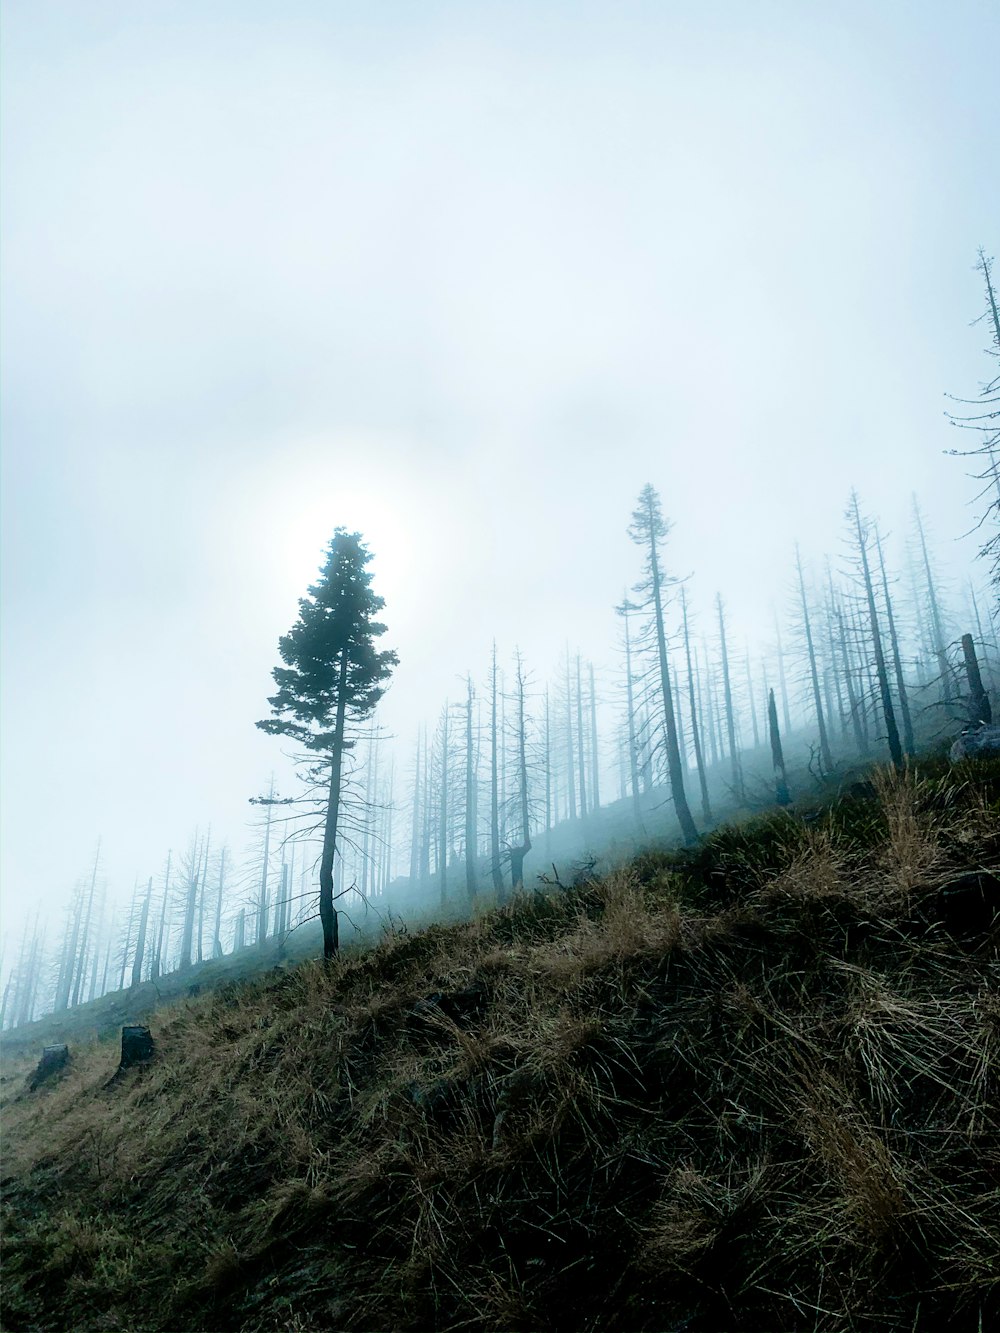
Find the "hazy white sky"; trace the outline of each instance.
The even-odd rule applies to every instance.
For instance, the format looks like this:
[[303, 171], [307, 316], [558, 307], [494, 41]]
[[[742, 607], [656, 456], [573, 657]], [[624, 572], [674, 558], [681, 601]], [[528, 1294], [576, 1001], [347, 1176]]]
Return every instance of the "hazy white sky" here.
[[781, 601], [793, 540], [810, 556], [836, 551], [849, 487], [900, 534], [911, 489], [918, 491], [955, 578], [968, 576], [968, 482], [943, 416], [943, 392], [972, 393], [986, 374], [976, 248], [996, 249], [1000, 211], [1000, 9], [993, 0], [601, 3], [245, 0], [5, 0], [3, 30], [3, 764], [5, 925], [16, 929], [24, 904], [63, 899], [102, 834], [111, 886], [123, 892], [207, 821], [239, 848], [252, 795], [280, 762], [280, 744], [258, 732], [277, 649], [335, 524], [363, 530], [377, 556], [376, 579], [400, 661], [384, 721], [407, 740], [468, 669], [484, 673], [491, 638], [521, 647], [543, 678], [566, 638], [602, 662], [613, 658], [614, 603], [639, 570], [625, 527], [641, 484], [652, 480], [676, 524], [669, 555], [701, 608], [721, 589], [741, 633], [767, 635], [770, 602]]

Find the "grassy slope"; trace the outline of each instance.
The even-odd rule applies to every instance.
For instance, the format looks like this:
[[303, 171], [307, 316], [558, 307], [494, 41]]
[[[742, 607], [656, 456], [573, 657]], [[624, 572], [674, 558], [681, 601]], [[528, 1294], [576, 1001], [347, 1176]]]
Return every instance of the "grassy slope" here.
[[960, 871], [1000, 868], [1000, 764], [875, 778], [876, 794], [843, 799], [811, 823], [780, 812], [713, 834], [694, 853], [648, 853], [603, 880], [535, 896], [471, 922], [397, 937], [329, 969], [315, 963], [191, 999], [156, 1016], [157, 1060], [106, 1087], [117, 1053], [107, 1041], [86, 1048], [58, 1085], [5, 1099], [4, 1327], [11, 1330], [414, 1329], [985, 1329], [1000, 1313], [996, 1273], [1000, 1242], [997, 925], [977, 902], [940, 893]]

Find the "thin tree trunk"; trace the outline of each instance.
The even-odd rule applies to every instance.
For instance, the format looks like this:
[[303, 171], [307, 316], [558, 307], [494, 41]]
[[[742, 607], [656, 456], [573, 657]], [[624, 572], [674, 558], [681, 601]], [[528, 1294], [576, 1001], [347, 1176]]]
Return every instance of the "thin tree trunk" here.
[[712, 822], [712, 814], [709, 798], [703, 751], [701, 732], [702, 725], [700, 708], [696, 703], [695, 685], [692, 668], [687, 605], [685, 588], [681, 585], [681, 600], [686, 668], [687, 672], [691, 723], [696, 765], [700, 791], [702, 813], [706, 826]]
[[592, 808], [596, 811], [600, 809], [599, 753], [594, 667], [592, 662], [588, 664], [589, 670], [591, 741], [592, 785]]
[[566, 650], [566, 670], [565, 674], [566, 688], [566, 743], [567, 749], [566, 760], [568, 815], [569, 820], [576, 820], [576, 803], [574, 769], [575, 762], [573, 744], [572, 697], [572, 690], [568, 644]]
[[163, 948], [166, 917], [169, 896], [171, 861], [172, 852], [168, 850], [163, 896], [153, 966], [151, 974], [155, 980], [160, 976], [162, 969]]
[[339, 922], [333, 895], [333, 869], [336, 850], [341, 797], [342, 768], [346, 714], [346, 690], [349, 661], [348, 648], [345, 644], [341, 651], [334, 736], [331, 752], [331, 772], [320, 869], [320, 885], [319, 906], [324, 942], [324, 958], [327, 962], [335, 957], [339, 949]]
[[498, 902], [503, 902], [505, 898], [505, 885], [503, 880], [501, 864], [499, 820], [498, 759], [497, 712], [497, 669], [496, 644], [494, 640], [492, 654], [491, 683], [491, 801], [490, 836], [491, 875]]
[[971, 634], [963, 634], [961, 642], [970, 694], [969, 707], [969, 721], [974, 725], [992, 723], [992, 711], [989, 699], [983, 686], [979, 665]]
[[674, 711], [667, 652], [658, 556], [655, 534], [655, 517], [652, 495], [648, 504], [650, 543], [650, 560], [661, 690], [665, 719], [668, 773], [676, 812], [684, 839], [688, 844], [697, 841], [697, 830], [687, 802]]
[[139, 985], [142, 979], [142, 971], [145, 954], [146, 940], [148, 921], [152, 895], [153, 878], [149, 876], [147, 891], [141, 911], [138, 929], [136, 946], [131, 975], [131, 984], [133, 988]]
[[736, 743], [735, 726], [722, 599], [721, 595], [717, 595], [717, 608], [718, 614], [725, 709], [733, 788], [737, 801], [742, 805], [745, 801], [745, 792], [740, 758]]
[[803, 619], [810, 669], [812, 688], [819, 733], [820, 751], [822, 762], [827, 772], [832, 771], [833, 763], [829, 745], [821, 698], [815, 651], [813, 642], [799, 548], [796, 544], [796, 562], [802, 607]]
[[412, 831], [410, 860], [410, 873], [409, 877], [412, 884], [416, 883], [419, 874], [420, 860], [420, 825], [421, 771], [420, 762], [421, 758], [420, 735], [418, 730], [416, 751], [415, 770], [413, 793]]
[[532, 847], [529, 824], [529, 806], [527, 782], [525, 703], [525, 685], [523, 663], [520, 652], [516, 653], [516, 665], [518, 724], [518, 807], [520, 819], [520, 842], [511, 847], [511, 872], [513, 889], [523, 884], [523, 862]]
[[886, 611], [893, 665], [903, 729], [903, 744], [906, 755], [913, 756], [916, 750], [907, 689], [902, 667], [901, 657], [889, 589], [880, 535], [875, 527], [876, 545], [879, 561], [883, 594]]
[[440, 779], [440, 796], [438, 837], [439, 861], [438, 865], [440, 904], [444, 907], [447, 897], [448, 831], [448, 763], [449, 759], [448, 748], [448, 712], [449, 706], [446, 701], [443, 712], [441, 732], [442, 744]]
[[473, 686], [470, 674], [467, 678], [466, 722], [466, 774], [465, 845], [466, 893], [470, 903], [474, 900], [477, 887], [477, 823], [474, 740], [472, 711], [473, 699]]
[[579, 770], [579, 801], [581, 818], [586, 818], [588, 811], [588, 806], [586, 782], [586, 747], [583, 716], [580, 652], [576, 656], [576, 703]]
[[861, 560], [875, 657], [877, 678], [886, 728], [888, 745], [894, 765], [898, 768], [902, 767], [903, 755], [889, 685], [878, 619], [870, 568], [867, 555], [867, 532], [863, 530], [857, 494], [852, 492], [853, 517]]
[[221, 939], [221, 921], [224, 887], [226, 852], [224, 845], [220, 854], [219, 877], [213, 937], [213, 958], [220, 959], [223, 955], [223, 949]]
[[636, 608], [625, 598], [619, 610], [623, 617], [625, 629], [626, 675], [629, 774], [631, 783], [634, 819], [638, 827], [642, 828], [640, 797], [638, 754], [638, 748], [635, 725], [635, 711], [629, 625], [629, 614]]
[[789, 793], [777, 717], [777, 712], [773, 690], [770, 690], [768, 696], [768, 714], [769, 732], [777, 802], [781, 805], [789, 805], [791, 797]]

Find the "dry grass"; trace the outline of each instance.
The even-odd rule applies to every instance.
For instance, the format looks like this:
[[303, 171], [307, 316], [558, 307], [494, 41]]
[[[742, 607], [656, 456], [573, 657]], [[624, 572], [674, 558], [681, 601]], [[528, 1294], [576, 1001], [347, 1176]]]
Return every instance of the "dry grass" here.
[[8, 1096], [4, 1114], [5, 1325], [12, 1330], [169, 1330], [472, 1329], [899, 1330], [988, 1327], [997, 1317], [1000, 1214], [997, 1049], [1000, 1042], [996, 926], [942, 903], [942, 886], [964, 871], [996, 872], [1000, 858], [1000, 772], [984, 765], [936, 774], [877, 774], [873, 799], [846, 798], [811, 825], [783, 813], [713, 835], [696, 854], [648, 854], [602, 881], [519, 899], [467, 923], [389, 938], [368, 954], [327, 968], [316, 963], [193, 999], [158, 1016], [156, 1062], [106, 1087], [117, 1053], [106, 1043], [79, 1050], [62, 1080], [31, 1095]]

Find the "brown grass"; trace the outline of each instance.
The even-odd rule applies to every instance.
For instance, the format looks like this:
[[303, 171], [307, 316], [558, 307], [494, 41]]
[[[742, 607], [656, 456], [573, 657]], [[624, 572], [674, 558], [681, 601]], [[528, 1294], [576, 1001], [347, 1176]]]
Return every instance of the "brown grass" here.
[[1000, 863], [1000, 777], [996, 768], [964, 766], [960, 773], [877, 775], [875, 800], [842, 802], [811, 826], [784, 814], [712, 836], [696, 854], [648, 854], [603, 880], [516, 901], [461, 925], [388, 938], [368, 954], [328, 967], [316, 963], [193, 999], [157, 1016], [157, 1060], [107, 1087], [117, 1052], [106, 1042], [79, 1050], [63, 1079], [32, 1094], [7, 1092], [4, 1113], [5, 1329], [127, 1330], [513, 1329], [888, 1330], [988, 1327], [997, 1313], [1000, 1212], [997, 1058], [1000, 1031], [995, 930], [937, 917], [940, 888], [954, 874]]

